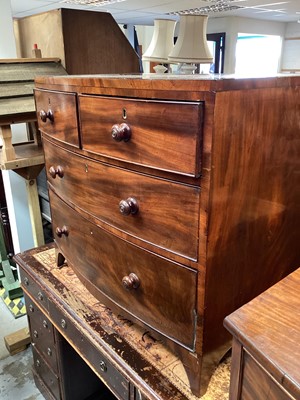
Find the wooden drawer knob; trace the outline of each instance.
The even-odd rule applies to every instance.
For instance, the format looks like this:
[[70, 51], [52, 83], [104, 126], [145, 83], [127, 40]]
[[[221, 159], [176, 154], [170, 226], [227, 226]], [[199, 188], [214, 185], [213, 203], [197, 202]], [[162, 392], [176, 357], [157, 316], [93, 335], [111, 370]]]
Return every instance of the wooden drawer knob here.
[[131, 290], [136, 289], [140, 286], [140, 281], [137, 275], [133, 273], [131, 273], [127, 276], [124, 276], [122, 280], [123, 287], [127, 290]]
[[50, 122], [54, 122], [54, 115], [51, 109], [49, 109], [46, 113], [46, 111], [42, 109], [39, 114], [40, 116], [41, 121], [45, 123], [47, 120], [48, 118]]
[[130, 197], [125, 200], [121, 200], [119, 204], [119, 210], [122, 215], [128, 215], [132, 214], [133, 215], [137, 213], [139, 209], [138, 202], [132, 197]]
[[116, 124], [112, 126], [111, 133], [113, 139], [119, 142], [122, 141], [126, 142], [130, 140], [131, 136], [131, 128], [125, 123], [121, 123], [123, 124]]
[[52, 178], [55, 179], [57, 175], [58, 176], [63, 179], [64, 173], [63, 167], [59, 166], [56, 167], [56, 168], [53, 166], [52, 165], [49, 169], [49, 173]]
[[69, 234], [69, 232], [66, 226], [62, 226], [64, 227], [59, 228], [61, 227], [57, 227], [55, 231], [57, 236], [60, 237], [62, 237], [64, 235], [67, 237]]

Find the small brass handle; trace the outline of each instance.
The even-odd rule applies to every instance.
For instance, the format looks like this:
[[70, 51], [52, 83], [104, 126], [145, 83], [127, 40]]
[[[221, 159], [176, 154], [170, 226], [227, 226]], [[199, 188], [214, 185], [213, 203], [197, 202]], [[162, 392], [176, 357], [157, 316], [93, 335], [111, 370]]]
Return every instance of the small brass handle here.
[[122, 280], [123, 287], [127, 290], [131, 290], [136, 289], [140, 286], [140, 281], [138, 277], [135, 273], [131, 273], [127, 276], [124, 276]]
[[47, 349], [47, 352], [48, 356], [52, 356], [52, 350], [49, 346]]
[[67, 324], [66, 320], [62, 319], [61, 320], [61, 326], [64, 330], [66, 328]]
[[31, 303], [29, 306], [29, 310], [30, 312], [34, 312], [34, 307]]
[[42, 109], [39, 114], [40, 116], [40, 118], [42, 122], [46, 123], [46, 122], [48, 118], [50, 122], [54, 122], [54, 115], [51, 109], [49, 109], [46, 113], [46, 111]]
[[119, 204], [119, 210], [122, 215], [128, 215], [132, 214], [133, 215], [137, 213], [139, 209], [139, 207], [138, 203], [136, 199], [132, 197], [130, 197], [125, 200], [121, 200]]
[[122, 124], [115, 124], [112, 126], [111, 133], [113, 139], [118, 142], [122, 141], [126, 142], [130, 140], [131, 136], [131, 129], [128, 124], [124, 123], [120, 123]]
[[33, 332], [33, 334], [34, 338], [38, 338], [38, 333], [35, 329]]
[[53, 166], [52, 165], [49, 169], [49, 172], [50, 176], [54, 179], [55, 179], [57, 175], [58, 176], [61, 178], [63, 178], [64, 174], [64, 170], [62, 166], [58, 165], [56, 168]]
[[102, 372], [106, 372], [107, 370], [107, 366], [106, 364], [102, 359], [99, 364], [100, 368], [100, 369]]
[[46, 330], [48, 328], [48, 324], [46, 320], [43, 320], [43, 326]]
[[40, 292], [39, 291], [37, 296], [40, 301], [43, 301], [44, 298], [42, 293]]
[[57, 236], [60, 237], [62, 237], [64, 234], [67, 238], [69, 234], [68, 228], [65, 226], [60, 227], [62, 228], [58, 227], [57, 227], [55, 231]]
[[29, 280], [26, 276], [24, 279], [24, 285], [28, 286], [29, 284]]

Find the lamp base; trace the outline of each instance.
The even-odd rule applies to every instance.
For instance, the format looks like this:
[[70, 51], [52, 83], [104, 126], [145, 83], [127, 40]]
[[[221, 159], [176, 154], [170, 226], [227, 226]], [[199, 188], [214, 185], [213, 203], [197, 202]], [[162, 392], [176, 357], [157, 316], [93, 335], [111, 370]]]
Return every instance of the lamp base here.
[[156, 74], [157, 73], [162, 74], [166, 72], [168, 69], [168, 68], [161, 64], [159, 64], [153, 67], [153, 68]]

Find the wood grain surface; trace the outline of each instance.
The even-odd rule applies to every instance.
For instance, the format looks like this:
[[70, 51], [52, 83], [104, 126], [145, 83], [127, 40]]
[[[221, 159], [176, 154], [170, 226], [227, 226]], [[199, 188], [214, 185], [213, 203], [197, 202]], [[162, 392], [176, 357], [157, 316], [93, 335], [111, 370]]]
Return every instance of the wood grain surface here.
[[[244, 350], [244, 354], [240, 355], [233, 353], [240, 363], [240, 369], [234, 369], [234, 377], [231, 389], [232, 393], [243, 392], [246, 399], [265, 399], [264, 395], [273, 387], [272, 391], [279, 394], [276, 398], [285, 399], [284, 390], [296, 399], [300, 397], [300, 350], [299, 346], [300, 338], [300, 300], [299, 296], [300, 280], [300, 269], [297, 270], [253, 300], [230, 315], [225, 320], [225, 325]], [[243, 373], [243, 379], [239, 386], [236, 380]], [[234, 395], [232, 399], [239, 398]]]
[[[105, 228], [109, 230], [111, 226], [147, 242], [164, 249], [166, 255], [170, 251], [193, 260], [197, 260], [198, 248], [198, 218], [196, 218], [199, 209], [200, 197], [200, 188], [156, 178], [142, 174], [133, 173], [126, 169], [116, 168], [107, 164], [99, 163], [84, 157], [68, 152], [44, 139], [44, 149], [47, 155], [46, 160], [46, 166], [48, 181], [58, 195], [68, 203], [85, 211], [105, 224]], [[133, 215], [121, 215], [118, 203], [130, 197], [135, 198], [139, 208], [137, 213]], [[51, 167], [57, 168], [59, 165], [63, 170], [63, 177], [52, 177], [49, 172]], [[99, 187], [101, 187], [101, 197], [99, 193]]]
[[[55, 247], [51, 245], [38, 248], [16, 255], [16, 260], [28, 278], [37, 300], [38, 293], [42, 291], [45, 299], [49, 298], [54, 303], [54, 307], [66, 317], [70, 318], [70, 323], [80, 329], [78, 336], [83, 336], [92, 342], [96, 352], [104, 353], [116, 368], [120, 368], [128, 379], [137, 386], [149, 400], [199, 400], [228, 400], [229, 389], [230, 357], [225, 358], [221, 364], [217, 367], [210, 381], [206, 394], [201, 397], [196, 397], [191, 393], [186, 373], [180, 359], [165, 346], [161, 341], [156, 339], [138, 325], [120, 315], [112, 313], [110, 309], [97, 300], [82, 284], [72, 269], [65, 264], [63, 268], [57, 268]], [[48, 307], [44, 312], [49, 313]]]

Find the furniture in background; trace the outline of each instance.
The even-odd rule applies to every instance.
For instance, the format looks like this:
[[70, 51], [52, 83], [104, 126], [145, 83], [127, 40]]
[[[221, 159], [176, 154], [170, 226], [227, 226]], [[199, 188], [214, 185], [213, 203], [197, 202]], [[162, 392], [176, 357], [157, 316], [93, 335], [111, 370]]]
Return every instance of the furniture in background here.
[[22, 18], [15, 20], [15, 35], [21, 57], [31, 57], [33, 44], [37, 43], [44, 57], [59, 57], [68, 74], [130, 73], [140, 72], [139, 57], [110, 13], [67, 9], [59, 9], [44, 13]]
[[230, 336], [223, 326], [224, 317], [293, 271], [300, 262], [299, 236], [300, 232], [299, 154], [300, 148], [299, 104], [300, 100], [300, 76], [246, 79], [195, 76], [177, 77], [148, 75], [131, 77], [117, 76], [42, 77], [36, 80], [35, 96], [44, 146], [54, 238], [57, 245], [57, 263], [62, 266], [65, 258], [85, 285], [99, 300], [128, 319], [136, 321], [166, 343], [183, 362], [194, 394], [198, 396], [204, 392], [215, 367], [230, 346]]
[[256, 298], [227, 317], [224, 322], [225, 326], [233, 336], [233, 344], [231, 370], [230, 400], [263, 400], [268, 399], [285, 400], [300, 399], [300, 393], [300, 309], [300, 268]]
[[[37, 75], [44, 76], [58, 75], [67, 74], [61, 65], [59, 59], [48, 59], [0, 59], [0, 136], [3, 142], [2, 149], [0, 155], [0, 166], [1, 170], [12, 170], [24, 178], [26, 182], [26, 187], [29, 200], [29, 209], [34, 242], [36, 246], [40, 245], [44, 243], [43, 230], [36, 181], [37, 176], [44, 166], [44, 156], [39, 133], [36, 124], [36, 112], [33, 92], [34, 84], [34, 79]], [[14, 145], [13, 146], [11, 125], [25, 122], [28, 126], [28, 141]], [[7, 225], [8, 214], [5, 219]]]
[[[140, 400], [197, 400], [190, 391], [187, 378], [180, 360], [145, 330], [132, 322], [113, 313], [96, 299], [82, 284], [69, 266], [65, 265], [57, 269], [55, 248], [52, 244], [24, 252], [15, 256], [15, 261], [19, 264], [22, 285], [25, 295], [34, 359], [33, 372], [36, 383], [46, 399], [65, 400], [99, 399]], [[204, 400], [228, 400], [230, 360], [228, 357], [217, 369], [213, 376]]]

